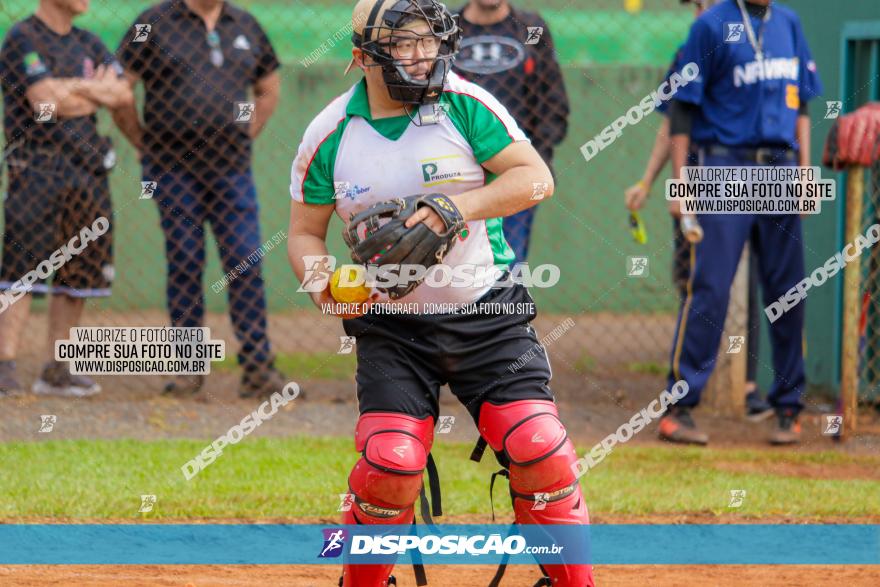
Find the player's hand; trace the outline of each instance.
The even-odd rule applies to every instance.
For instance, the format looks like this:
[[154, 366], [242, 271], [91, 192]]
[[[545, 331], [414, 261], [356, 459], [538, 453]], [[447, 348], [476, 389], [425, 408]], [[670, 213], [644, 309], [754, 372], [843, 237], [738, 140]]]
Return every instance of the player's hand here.
[[640, 181], [626, 189], [624, 194], [625, 198], [625, 205], [629, 210], [634, 211], [641, 209], [649, 194], [649, 190], [648, 187], [642, 179]]
[[330, 291], [329, 283], [327, 287], [320, 292], [309, 292], [313, 302], [323, 314], [329, 315], [344, 319], [351, 319], [359, 317], [367, 313], [379, 297], [379, 293], [373, 293], [368, 300], [362, 303], [358, 306], [361, 311], [360, 313], [343, 313], [335, 311], [336, 304], [340, 304], [332, 297]]
[[410, 228], [421, 222], [425, 223], [435, 234], [442, 235], [446, 230], [446, 226], [442, 219], [434, 210], [427, 206], [423, 206], [408, 218], [404, 224], [406, 228]]

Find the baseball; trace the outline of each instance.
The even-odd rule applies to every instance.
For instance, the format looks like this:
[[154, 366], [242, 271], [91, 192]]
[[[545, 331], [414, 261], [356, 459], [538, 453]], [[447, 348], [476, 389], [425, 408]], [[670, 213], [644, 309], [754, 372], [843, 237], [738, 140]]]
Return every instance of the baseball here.
[[[365, 284], [366, 272], [364, 267], [359, 265], [343, 265], [335, 270], [330, 281], [330, 289], [332, 297], [338, 302], [345, 303], [362, 303], [369, 299], [371, 291]], [[344, 270], [346, 272], [345, 277], [341, 285], [340, 282]]]

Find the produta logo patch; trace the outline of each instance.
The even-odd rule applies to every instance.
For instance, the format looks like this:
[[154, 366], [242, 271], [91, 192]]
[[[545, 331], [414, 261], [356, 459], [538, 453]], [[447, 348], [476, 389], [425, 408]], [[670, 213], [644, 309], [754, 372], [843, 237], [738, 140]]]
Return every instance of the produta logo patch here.
[[447, 183], [459, 182], [463, 180], [462, 175], [462, 171], [458, 168], [457, 161], [461, 156], [459, 154], [421, 160], [420, 160], [423, 184], [425, 187], [429, 187]]

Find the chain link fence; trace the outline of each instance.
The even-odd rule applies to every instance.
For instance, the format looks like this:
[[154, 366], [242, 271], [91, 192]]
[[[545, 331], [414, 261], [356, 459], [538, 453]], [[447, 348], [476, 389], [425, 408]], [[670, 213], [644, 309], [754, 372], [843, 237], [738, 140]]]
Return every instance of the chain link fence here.
[[[876, 305], [873, 301], [877, 299], [880, 282], [880, 258], [875, 246], [864, 252], [860, 261], [861, 269], [859, 298], [860, 306], [858, 328], [859, 343], [858, 345], [859, 399], [872, 403], [880, 400], [880, 373], [878, 359], [880, 355], [880, 319]], [[880, 203], [880, 163], [875, 163], [868, 171], [866, 175], [863, 214], [860, 233], [864, 234], [868, 227], [880, 223], [880, 215], [877, 208]]]
[[[210, 34], [178, 3], [95, 0], [75, 24], [98, 37], [124, 68], [137, 74], [134, 95], [144, 143], [135, 149], [103, 107], [97, 111], [98, 136], [112, 140], [116, 166], [106, 174], [100, 167], [110, 152], [107, 143], [54, 121], [55, 138], [43, 143], [73, 147], [99, 164], [84, 188], [79, 184], [83, 166], [75, 164], [50, 173], [43, 164], [12, 155], [8, 160], [29, 167], [4, 177], [4, 192], [44, 195], [41, 216], [26, 237], [16, 236], [9, 218], [4, 218], [3, 234], [20, 240], [18, 272], [31, 269], [81, 227], [110, 210], [110, 202], [93, 191], [112, 195], [112, 251], [101, 251], [88, 279], [67, 283], [82, 294], [112, 280], [112, 294], [89, 302], [83, 325], [206, 325], [227, 342], [227, 360], [213, 369], [211, 390], [235, 389], [238, 376], [234, 350], [246, 368], [275, 358], [276, 366], [308, 389], [313, 381], [340, 381], [350, 390], [354, 363], [352, 354], [339, 354], [342, 329], [338, 321], [320, 315], [299, 287], [286, 259], [290, 166], [307, 123], [332, 99], [356, 82], [360, 74], [341, 75], [350, 53], [351, 2], [240, 1], [224, 12], [215, 34]], [[622, 193], [639, 179], [663, 117], [656, 112], [627, 127], [612, 146], [586, 162], [581, 147], [658, 87], [694, 15], [677, 0], [595, 0], [580, 2], [519, 2], [503, 33], [468, 25], [457, 71], [493, 89], [552, 164], [557, 184], [555, 197], [537, 206], [533, 218], [504, 221], [511, 240], [528, 246], [528, 264], [558, 264], [562, 276], [558, 286], [532, 291], [540, 312], [536, 326], [540, 337], [570, 317], [577, 325], [553, 343], [554, 380], [603, 391], [648, 377], [662, 386], [686, 271], [672, 265], [688, 263], [687, 244], [677, 240], [662, 194], [662, 172], [642, 213], [648, 240], [643, 245], [633, 238]], [[45, 319], [34, 316], [18, 351], [25, 380], [44, 359]], [[277, 110], [266, 120], [253, 86], [275, 69], [281, 82]], [[4, 0], [0, 9], [0, 35], [34, 13], [36, 0]], [[101, 54], [46, 55], [42, 59], [68, 62], [70, 77], [95, 77]], [[156, 392], [161, 386], [156, 377], [105, 378], [110, 391]], [[328, 240], [332, 254], [347, 260], [339, 220], [332, 220]], [[264, 123], [261, 134], [251, 144], [250, 133]], [[38, 69], [28, 51], [24, 68]], [[49, 176], [63, 178], [53, 188]]]

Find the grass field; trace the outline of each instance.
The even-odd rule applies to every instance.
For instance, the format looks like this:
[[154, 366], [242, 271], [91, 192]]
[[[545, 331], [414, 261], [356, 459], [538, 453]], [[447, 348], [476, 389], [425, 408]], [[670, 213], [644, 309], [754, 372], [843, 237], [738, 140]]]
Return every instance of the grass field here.
[[[188, 483], [179, 469], [210, 441], [57, 441], [0, 444], [0, 519], [24, 521], [49, 518], [101, 520], [149, 519], [168, 520], [215, 518], [259, 519], [335, 517], [339, 494], [345, 491], [347, 474], [357, 456], [349, 439], [299, 437], [282, 439], [251, 438], [225, 450], [224, 454]], [[833, 452], [775, 452], [744, 450], [707, 450], [649, 446], [618, 448], [582, 480], [593, 515], [732, 514], [745, 518], [784, 517], [811, 519], [880, 516], [880, 456], [856, 456]], [[445, 443], [440, 436], [434, 450], [441, 476], [445, 514], [452, 516], [485, 515], [488, 510], [488, 477], [497, 467], [491, 457], [478, 466], [467, 460], [471, 445]], [[496, 513], [511, 516], [504, 482], [495, 491]], [[150, 514], [138, 514], [141, 494], [156, 494], [156, 505]], [[728, 508], [731, 489], [748, 490], [743, 505], [737, 509]]]

